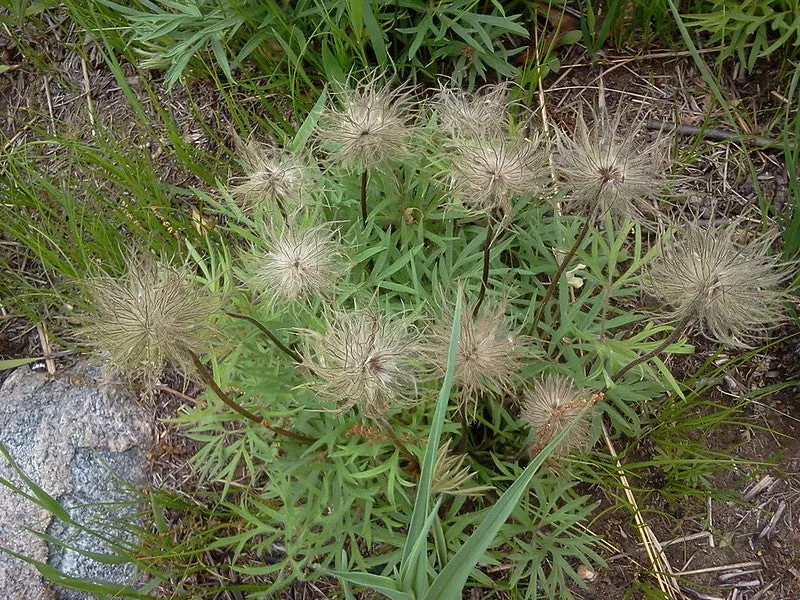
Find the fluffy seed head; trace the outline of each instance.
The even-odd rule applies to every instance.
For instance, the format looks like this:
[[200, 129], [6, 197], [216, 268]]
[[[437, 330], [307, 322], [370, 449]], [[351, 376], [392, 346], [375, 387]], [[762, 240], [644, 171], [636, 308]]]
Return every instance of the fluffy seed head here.
[[127, 260], [127, 272], [122, 278], [98, 277], [89, 279], [82, 284], [89, 303], [89, 310], [82, 318], [83, 324], [76, 332], [91, 346], [101, 352], [116, 372], [141, 378], [147, 383], [156, 383], [168, 361], [173, 363], [186, 372], [193, 372], [192, 353], [201, 351], [207, 346], [212, 329], [208, 320], [218, 307], [217, 303], [192, 282], [187, 272], [158, 262], [150, 255], [130, 255]]
[[356, 84], [355, 89], [348, 89], [340, 94], [340, 107], [328, 107], [321, 120], [318, 137], [334, 162], [353, 168], [366, 170], [387, 162], [393, 162], [407, 154], [409, 138], [412, 132], [411, 119], [407, 109], [410, 93], [406, 87], [380, 87], [374, 75]]
[[251, 142], [246, 144], [242, 143], [237, 144], [247, 166], [247, 176], [235, 179], [230, 193], [247, 213], [259, 205], [276, 206], [280, 211], [287, 212], [302, 202], [304, 193], [312, 187], [311, 178], [306, 167], [300, 157], [289, 153], [280, 151], [272, 147]]
[[618, 222], [653, 212], [653, 207], [647, 204], [648, 200], [653, 201], [666, 186], [665, 169], [668, 164], [667, 155], [669, 147], [665, 138], [659, 138], [648, 144], [640, 142], [636, 139], [642, 127], [634, 127], [625, 133], [620, 126], [621, 110], [612, 117], [600, 110], [593, 124], [588, 126], [581, 111], [577, 116], [574, 136], [570, 137], [564, 131], [558, 131], [555, 164], [557, 172], [569, 191], [568, 202], [571, 210], [582, 214], [599, 216], [608, 212]]
[[[523, 349], [526, 340], [513, 334], [507, 325], [503, 308], [486, 305], [474, 317], [471, 310], [464, 310], [461, 316], [459, 336], [454, 376], [454, 384], [462, 389], [465, 397], [473, 397], [485, 393], [497, 395], [507, 393], [514, 388], [513, 380], [521, 367], [524, 357]], [[446, 369], [450, 335], [454, 315], [451, 307], [446, 306], [440, 319], [431, 327], [426, 344], [426, 351], [437, 375], [442, 376]]]
[[309, 228], [285, 227], [281, 233], [273, 236], [267, 243], [269, 251], [265, 252], [253, 250], [248, 257], [248, 268], [252, 274], [248, 282], [253, 288], [275, 299], [296, 300], [306, 296], [323, 294], [330, 290], [344, 270], [340, 260], [342, 252], [333, 232], [325, 225]]
[[593, 404], [600, 398], [585, 389], [575, 389], [573, 381], [561, 376], [548, 375], [536, 382], [534, 388], [525, 392], [524, 402], [521, 417], [531, 430], [529, 450], [532, 457], [539, 453], [544, 447], [572, 423], [576, 422], [564, 440], [557, 445], [551, 456], [561, 458], [574, 449], [580, 450], [587, 445], [589, 430], [589, 412], [582, 409]]
[[408, 405], [416, 398], [417, 380], [418, 334], [405, 318], [391, 318], [372, 310], [362, 310], [354, 312], [340, 312], [334, 315], [326, 331], [322, 333], [309, 331], [304, 356], [304, 363], [320, 380], [311, 386], [322, 396], [339, 404], [342, 411], [358, 406], [362, 413], [369, 418], [380, 418], [392, 411]]
[[525, 196], [533, 196], [542, 191], [542, 184], [547, 176], [545, 169], [546, 162], [543, 154], [539, 151], [537, 138], [516, 140], [506, 138], [458, 143], [454, 150], [451, 178], [454, 190], [468, 209], [495, 217], [508, 218], [512, 211], [511, 200], [516, 197]]
[[697, 222], [688, 222], [677, 227], [678, 233], [662, 241], [661, 254], [651, 266], [646, 284], [648, 293], [669, 309], [668, 318], [679, 320], [694, 318], [702, 335], [716, 342], [736, 347], [747, 348], [765, 337], [769, 330], [777, 326], [785, 319], [781, 305], [788, 297], [786, 293], [776, 289], [794, 272], [794, 266], [781, 263], [779, 257], [767, 254], [777, 234], [769, 233], [745, 244], [736, 243], [737, 231], [736, 224], [704, 230]]
[[464, 463], [466, 455], [455, 455], [450, 452], [450, 440], [447, 440], [437, 451], [432, 484], [432, 491], [436, 494], [446, 494], [454, 496], [478, 495], [493, 488], [490, 486], [481, 486], [463, 487], [476, 475]]
[[442, 87], [436, 96], [433, 106], [439, 129], [452, 138], [472, 140], [497, 139], [506, 136], [508, 131], [510, 103], [508, 99], [508, 83], [485, 86], [475, 93], [469, 93], [460, 88], [452, 88]]

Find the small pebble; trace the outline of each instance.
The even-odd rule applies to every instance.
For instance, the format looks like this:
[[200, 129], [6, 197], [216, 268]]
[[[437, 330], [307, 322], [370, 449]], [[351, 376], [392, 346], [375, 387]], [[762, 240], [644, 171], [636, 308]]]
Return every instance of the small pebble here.
[[593, 581], [597, 575], [594, 571], [582, 564], [578, 566], [577, 571], [578, 576], [583, 580], [588, 581]]

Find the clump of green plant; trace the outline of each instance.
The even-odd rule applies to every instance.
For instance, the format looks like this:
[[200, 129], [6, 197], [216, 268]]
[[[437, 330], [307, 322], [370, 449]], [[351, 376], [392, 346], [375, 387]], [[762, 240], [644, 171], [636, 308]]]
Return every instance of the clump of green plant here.
[[[432, 6], [419, 0], [407, 0], [391, 5], [375, 2], [342, 3], [331, 0], [316, 0], [253, 2], [231, 2], [227, 0], [206, 0], [199, 2], [153, 0], [134, 5], [107, 1], [91, 3], [96, 14], [103, 15], [106, 23], [112, 22], [128, 34], [122, 38], [135, 46], [143, 67], [166, 69], [166, 83], [170, 88], [191, 68], [203, 67], [208, 57], [230, 82], [252, 62], [258, 64], [261, 72], [298, 72], [306, 85], [312, 85], [318, 73], [326, 73], [329, 79], [343, 82], [345, 73], [374, 66], [384, 69], [394, 67], [405, 76], [433, 80], [445, 68], [471, 87], [495, 74], [512, 79], [520, 70], [511, 60], [524, 49], [529, 33], [516, 14], [507, 14], [501, 3], [494, 1], [457, 0]], [[85, 11], [86, 7], [74, 5], [73, 12]]]
[[[635, 437], [642, 433], [641, 405], [665, 393], [684, 394], [660, 355], [692, 351], [685, 335], [694, 319], [707, 324], [732, 265], [757, 274], [769, 301], [743, 311], [725, 310], [726, 325], [708, 325], [722, 344], [742, 340], [777, 313], [786, 269], [767, 256], [770, 238], [722, 254], [698, 251], [685, 260], [669, 258], [690, 246], [647, 245], [638, 204], [670, 183], [663, 175], [663, 143], [619, 134], [620, 118], [580, 125], [575, 142], [561, 132], [557, 177], [547, 177], [549, 143], [524, 108], [507, 101], [503, 85], [473, 93], [443, 89], [428, 104], [414, 98], [411, 87], [398, 91], [374, 76], [333, 97], [321, 96], [288, 149], [270, 149], [269, 160], [248, 156], [248, 171], [203, 201], [224, 217], [224, 237], [209, 239], [207, 249], [186, 245], [194, 273], [185, 276], [214, 297], [216, 327], [227, 335], [223, 343], [192, 352], [189, 365], [172, 351], [180, 331], [156, 354], [198, 374], [214, 393], [176, 419], [201, 446], [191, 461], [205, 491], [217, 493], [227, 513], [241, 516], [238, 526], [211, 545], [232, 551], [231, 572], [262, 585], [249, 597], [264, 599], [292, 582], [333, 572], [349, 585], [372, 587], [392, 598], [456, 598], [466, 584], [518, 589], [526, 598], [570, 596], [569, 585], [583, 585], [573, 567], [601, 563], [591, 535], [577, 527], [592, 512], [592, 500], [576, 491], [564, 459], [593, 445], [602, 433]], [[685, 302], [658, 278], [672, 265], [710, 276], [676, 276], [696, 301]], [[635, 303], [645, 286], [672, 307], [658, 323]], [[507, 564], [508, 577], [495, 582], [475, 566], [482, 560]], [[112, 310], [84, 317], [114, 327]], [[139, 336], [137, 345], [164, 343], [164, 336]], [[187, 309], [203, 296], [185, 298]]]
[[781, 50], [792, 52], [800, 45], [800, 8], [796, 0], [747, 0], [742, 2], [727, 0], [713, 0], [709, 3], [696, 8], [695, 12], [682, 15], [687, 25], [709, 33], [711, 43], [721, 47], [720, 59], [735, 56], [746, 70], [752, 70], [759, 58], [766, 58]]

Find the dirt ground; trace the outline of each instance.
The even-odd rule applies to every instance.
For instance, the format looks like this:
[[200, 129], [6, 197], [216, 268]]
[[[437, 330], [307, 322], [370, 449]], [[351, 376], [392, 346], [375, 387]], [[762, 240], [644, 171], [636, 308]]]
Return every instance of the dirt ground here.
[[[729, 426], [708, 441], [710, 450], [733, 451], [738, 460], [715, 475], [714, 488], [733, 492], [729, 499], [686, 498], [667, 504], [658, 493], [658, 481], [649, 482], [652, 492], [637, 498], [645, 524], [652, 530], [651, 547], [664, 549], [666, 597], [696, 600], [771, 600], [800, 598], [800, 441], [800, 401], [796, 384], [769, 396], [746, 402], [747, 393], [765, 386], [799, 379], [800, 336], [788, 329], [785, 334], [795, 336], [738, 365], [713, 392], [714, 400], [727, 405], [744, 402], [741, 418], [745, 425]], [[127, 127], [130, 117], [118, 87], [101, 61], [82, 45], [85, 56], [77, 53], [64, 28], [54, 27], [52, 34], [39, 36], [49, 63], [46, 71], [30, 64], [0, 29], [0, 63], [12, 66], [0, 76], [0, 142], [7, 150], [32, 135], [37, 126], [89, 137], [95, 116], [121, 135], [134, 135]], [[610, 108], [622, 103], [660, 121], [698, 126], [715, 103], [689, 57], [667, 51], [635, 56], [606, 52], [600, 65], [590, 63], [575, 46], [561, 55], [562, 69], [542, 83], [540, 98], [545, 102], [533, 108], [553, 122], [569, 123], [577, 105], [603, 99]], [[683, 189], [692, 211], [717, 219], [743, 218], [760, 221], [755, 202], [755, 185], [761, 186], [779, 212], [786, 206], [786, 171], [779, 152], [747, 149], [738, 144], [699, 142], [705, 151], [686, 168], [693, 180]], [[618, 508], [590, 525], [602, 537], [607, 566], [596, 566], [587, 576], [587, 590], [574, 589], [575, 598], [590, 600], [644, 599], [647, 587], [658, 589], [653, 566], [629, 511]], [[778, 79], [768, 64], [750, 75], [723, 79], [723, 91], [737, 111], [740, 128], [749, 133], [771, 136], [778, 134], [773, 121], [783, 107]], [[187, 447], [170, 425], [164, 425], [159, 436], [161, 447], [173, 450], [154, 454], [154, 477], [177, 487], [189, 480], [183, 452], [174, 450]], [[0, 359], [40, 354], [40, 336], [25, 321], [6, 315], [0, 322]], [[187, 138], [209, 150], [209, 138], [194, 123], [178, 92], [168, 100]], [[224, 112], [210, 87], [193, 83], [193, 95], [205, 98], [204, 109], [224, 126]], [[321, 581], [316, 587], [301, 586], [286, 592], [285, 598], [325, 598], [326, 585]], [[697, 353], [671, 365], [675, 370], [690, 373], [708, 357], [702, 346]], [[736, 156], [748, 151], [757, 171], [755, 182]], [[182, 401], [173, 398], [161, 408], [165, 416], [180, 408]], [[464, 598], [508, 597], [469, 589]], [[675, 152], [684, 153], [694, 140], [680, 137]], [[177, 178], [175, 166], [164, 162], [164, 179]], [[718, 110], [711, 113], [711, 127], [726, 121]], [[157, 151], [159, 140], [139, 140]], [[600, 496], [606, 507], [615, 500]], [[753, 464], [774, 460], [768, 467]], [[131, 82], [139, 76], [130, 68]], [[676, 208], [664, 206], [666, 214]]]

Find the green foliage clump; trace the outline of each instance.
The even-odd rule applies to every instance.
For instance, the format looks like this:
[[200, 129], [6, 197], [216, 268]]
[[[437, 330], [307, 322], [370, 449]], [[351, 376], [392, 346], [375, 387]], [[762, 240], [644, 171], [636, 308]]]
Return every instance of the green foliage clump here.
[[735, 56], [746, 70], [752, 70], [758, 59], [768, 57], [780, 51], [792, 52], [800, 46], [800, 4], [795, 0], [712, 0], [697, 7], [694, 12], [682, 15], [687, 25], [709, 33], [711, 43], [721, 48], [721, 59]]
[[[576, 566], [603, 563], [585, 523], [592, 518], [595, 501], [577, 486], [586, 450], [603, 438], [638, 437], [656, 429], [644, 412], [656, 398], [686, 396], [661, 356], [693, 351], [687, 337], [696, 326], [706, 333], [708, 316], [697, 302], [718, 292], [723, 275], [692, 277], [715, 269], [710, 252], [670, 264], [673, 279], [692, 282], [692, 311], [657, 313], [642, 292], [648, 282], [651, 297], [671, 306], [674, 294], [662, 295], [658, 275], [667, 254], [640, 207], [669, 189], [662, 140], [642, 140], [635, 125], [627, 132], [620, 118], [597, 114], [595, 127], [580, 119], [576, 134], [558, 132], [558, 150], [526, 109], [508, 99], [506, 84], [471, 92], [445, 89], [419, 100], [411, 87], [397, 88], [375, 75], [321, 96], [286, 148], [241, 144], [245, 171], [212, 193], [196, 190], [203, 206], [216, 212], [216, 228], [198, 227], [192, 240], [182, 239], [189, 270], [178, 271], [187, 285], [167, 287], [168, 299], [138, 308], [149, 292], [130, 282], [149, 281], [155, 289], [166, 279], [130, 260], [124, 276], [86, 287], [104, 297], [77, 317], [90, 324], [85, 334], [120, 327], [109, 302], [128, 315], [132, 302], [146, 327], [124, 353], [112, 345], [131, 336], [93, 335], [90, 341], [112, 359], [171, 361], [209, 387], [204, 399], [175, 418], [199, 447], [191, 459], [201, 497], [213, 499], [226, 523], [205, 539], [206, 549], [230, 556], [228, 568], [251, 598], [267, 598], [297, 581], [336, 575], [349, 599], [351, 586], [371, 587], [392, 598], [457, 598], [466, 584], [516, 590], [526, 598], [571, 598], [570, 586], [584, 585]], [[767, 288], [784, 281], [786, 268], [767, 256], [769, 236], [725, 254], [725, 272], [753, 269]], [[202, 560], [190, 543], [167, 547], [169, 569], [136, 560], [161, 585], [181, 592], [185, 574], [200, 571]], [[719, 341], [730, 342], [776, 314], [780, 293], [767, 305], [716, 314], [715, 328], [737, 334]], [[680, 447], [662, 438], [657, 449], [677, 467], [668, 473], [678, 484], [708, 485], [705, 471], [689, 468]], [[200, 322], [214, 321], [213, 347], [196, 337]], [[163, 524], [164, 500], [154, 500], [154, 521]], [[503, 577], [489, 578], [486, 566], [501, 562]], [[146, 540], [154, 557], [160, 553], [158, 536]], [[192, 513], [215, 514], [204, 505]]]
[[110, 12], [130, 34], [125, 36], [144, 58], [143, 67], [167, 69], [167, 86], [177, 83], [190, 66], [200, 66], [209, 55], [230, 82], [251, 62], [262, 64], [264, 72], [297, 70], [307, 84], [324, 72], [329, 80], [345, 81], [344, 74], [371, 66], [387, 69], [393, 66], [400, 72], [410, 72], [432, 79], [446, 69], [471, 87], [493, 74], [512, 78], [519, 72], [511, 59], [525, 47], [513, 40], [527, 38], [530, 34], [520, 22], [518, 14], [507, 15], [501, 2], [465, 0], [431, 4], [420, 0], [339, 2], [334, 0], [281, 0], [233, 2], [226, 0], [204, 0], [200, 2], [146, 0], [130, 5], [106, 0], [98, 3], [97, 10]]

